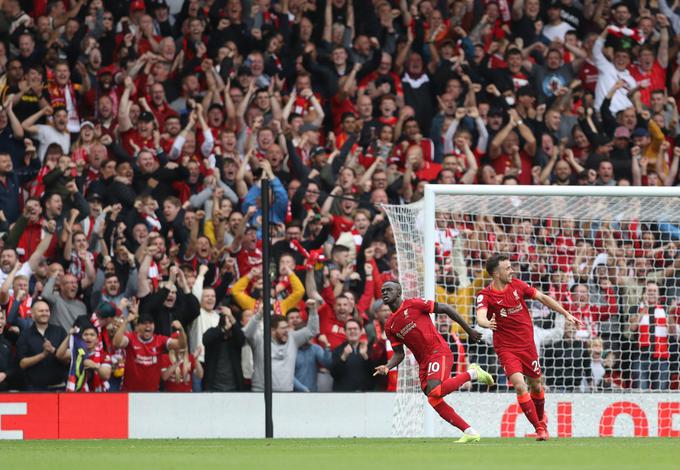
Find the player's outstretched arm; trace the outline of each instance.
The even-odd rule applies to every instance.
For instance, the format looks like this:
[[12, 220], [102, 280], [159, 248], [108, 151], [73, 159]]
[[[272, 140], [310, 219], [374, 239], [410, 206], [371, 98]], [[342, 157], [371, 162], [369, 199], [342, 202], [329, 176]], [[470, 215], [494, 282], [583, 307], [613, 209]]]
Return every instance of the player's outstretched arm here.
[[450, 318], [461, 326], [465, 331], [473, 342], [481, 342], [481, 334], [473, 329], [450, 305], [438, 302], [436, 302], [434, 308], [435, 313], [441, 313], [445, 314]]
[[403, 345], [393, 345], [393, 355], [387, 363], [388, 364], [377, 366], [373, 375], [373, 376], [380, 375], [387, 375], [389, 371], [393, 368], [397, 366], [404, 360], [405, 354]]
[[537, 291], [534, 299], [537, 300], [552, 310], [556, 311], [563, 315], [567, 321], [574, 325], [583, 326], [583, 323], [577, 318], [572, 315], [555, 299], [539, 291]]

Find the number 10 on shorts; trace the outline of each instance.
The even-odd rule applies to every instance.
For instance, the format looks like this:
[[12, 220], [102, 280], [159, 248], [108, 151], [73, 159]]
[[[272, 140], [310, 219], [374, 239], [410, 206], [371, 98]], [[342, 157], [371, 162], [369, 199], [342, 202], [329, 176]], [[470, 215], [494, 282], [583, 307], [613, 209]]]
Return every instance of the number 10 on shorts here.
[[436, 362], [430, 362], [428, 365], [428, 370], [427, 372], [429, 376], [429, 374], [438, 373], [440, 370], [440, 363]]

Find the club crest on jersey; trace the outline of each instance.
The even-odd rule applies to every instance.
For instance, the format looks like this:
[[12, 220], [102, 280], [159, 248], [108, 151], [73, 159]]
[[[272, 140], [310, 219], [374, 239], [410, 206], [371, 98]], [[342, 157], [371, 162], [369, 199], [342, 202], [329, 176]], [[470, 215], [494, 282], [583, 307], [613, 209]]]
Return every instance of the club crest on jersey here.
[[404, 317], [408, 317], [408, 309], [405, 309], [403, 313], [404, 313]]
[[513, 290], [513, 294], [515, 299], [518, 300], [519, 300], [519, 296], [516, 290]]

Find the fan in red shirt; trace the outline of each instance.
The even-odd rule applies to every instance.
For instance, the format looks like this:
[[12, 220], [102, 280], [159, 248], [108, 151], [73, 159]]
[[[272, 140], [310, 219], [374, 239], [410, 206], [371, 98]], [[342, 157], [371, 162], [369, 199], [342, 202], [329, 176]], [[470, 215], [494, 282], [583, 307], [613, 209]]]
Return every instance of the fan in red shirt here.
[[[531, 130], [523, 121], [515, 109], [510, 109], [508, 112], [510, 118], [507, 124], [496, 135], [491, 142], [489, 150], [489, 156], [492, 160], [492, 164], [497, 174], [504, 175], [512, 167], [519, 171], [517, 177], [520, 184], [527, 185], [532, 184], [532, 174], [531, 176], [533, 158], [536, 151], [536, 139]], [[517, 128], [525, 143], [520, 148], [520, 137], [513, 129]]]
[[[534, 427], [539, 441], [549, 440], [544, 413], [544, 392], [541, 382], [541, 370], [534, 340], [532, 318], [524, 299], [529, 298], [536, 300], [565, 316], [566, 320], [575, 325], [582, 326], [582, 322], [570, 314], [558, 301], [517, 279], [513, 279], [514, 272], [508, 256], [495, 254], [486, 261], [486, 269], [492, 279], [491, 283], [478, 294], [476, 316], [478, 326], [493, 329], [493, 346], [506, 375], [514, 387], [517, 394], [517, 399], [525, 415]], [[528, 391], [524, 376], [526, 376], [531, 393]]]
[[194, 373], [198, 379], [203, 379], [203, 368], [197, 358], [201, 352], [202, 346], [200, 346], [193, 354], [189, 354], [186, 350], [170, 351], [169, 354], [164, 354], [161, 359], [161, 376], [164, 386], [165, 392], [178, 392], [185, 393], [192, 392], [192, 378]]
[[151, 112], [143, 111], [139, 114], [136, 127], [134, 127], [130, 118], [129, 107], [130, 100], [134, 90], [134, 85], [129, 76], [124, 81], [125, 90], [121, 98], [120, 110], [118, 117], [118, 128], [122, 145], [129, 155], [136, 155], [135, 147], [142, 149], [155, 149], [159, 146], [154, 142], [154, 131], [156, 127], [155, 117]]
[[467, 333], [472, 341], [479, 342], [481, 335], [470, 327], [449, 305], [417, 298], [403, 300], [401, 285], [395, 281], [388, 281], [383, 284], [381, 292], [383, 302], [390, 307], [392, 313], [385, 322], [385, 333], [392, 346], [394, 354], [387, 364], [376, 367], [374, 375], [385, 375], [394, 367], [401, 363], [405, 357], [404, 344], [412, 352], [419, 365], [420, 371], [419, 375], [423, 392], [428, 396], [428, 402], [444, 420], [464, 432], [458, 443], [476, 442], [480, 440], [480, 435], [443, 400], [445, 396], [458, 389], [468, 381], [475, 380], [490, 385], [494, 383], [493, 378], [476, 364], [472, 364], [466, 371], [451, 378], [451, 369], [454, 364], [453, 355], [449, 346], [437, 330], [430, 316], [431, 313], [443, 313], [459, 324]]
[[126, 320], [120, 319], [117, 328], [113, 341], [113, 345], [118, 348], [124, 348], [126, 352], [125, 367], [125, 372], [122, 391], [127, 392], [159, 392], [161, 377], [161, 356], [171, 350], [185, 349], [187, 345], [186, 335], [181, 323], [176, 320], [172, 322], [172, 328], [178, 331], [177, 338], [154, 334], [155, 323], [152, 316], [145, 314], [140, 316], [134, 327], [134, 332], [126, 332], [126, 324], [137, 320], [137, 305], [130, 306], [130, 312]]

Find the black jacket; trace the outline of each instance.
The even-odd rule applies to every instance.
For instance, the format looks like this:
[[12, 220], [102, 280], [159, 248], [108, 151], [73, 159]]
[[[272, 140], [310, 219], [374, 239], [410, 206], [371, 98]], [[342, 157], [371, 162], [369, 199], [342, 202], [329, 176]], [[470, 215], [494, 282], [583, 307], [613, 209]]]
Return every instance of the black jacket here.
[[203, 385], [206, 391], [215, 391], [215, 383], [220, 355], [226, 351], [223, 347], [226, 342], [227, 351], [234, 375], [234, 382], [238, 390], [245, 390], [244, 380], [241, 365], [241, 349], [245, 344], [246, 340], [240, 325], [237, 321], [233, 326], [226, 338], [221, 326], [209, 328], [203, 335], [203, 343], [205, 350], [204, 381]]
[[172, 333], [171, 323], [175, 320], [179, 320], [186, 331], [188, 331], [190, 324], [200, 315], [200, 306], [197, 299], [190, 293], [186, 294], [178, 289], [176, 300], [174, 306], [170, 308], [163, 306], [163, 305], [170, 291], [164, 287], [156, 292], [141, 299], [140, 306], [140, 314], [149, 314], [154, 318], [155, 326], [155, 333], [161, 335], [170, 336]]
[[[364, 359], [357, 350], [350, 354], [345, 362], [341, 360], [342, 353], [348, 342], [344, 342], [333, 350], [332, 359], [331, 373], [334, 379], [333, 386], [333, 391], [341, 391], [345, 392], [360, 391], [366, 391], [374, 389], [372, 377], [374, 365], [370, 358]], [[370, 354], [371, 349], [370, 344], [367, 351]]]

